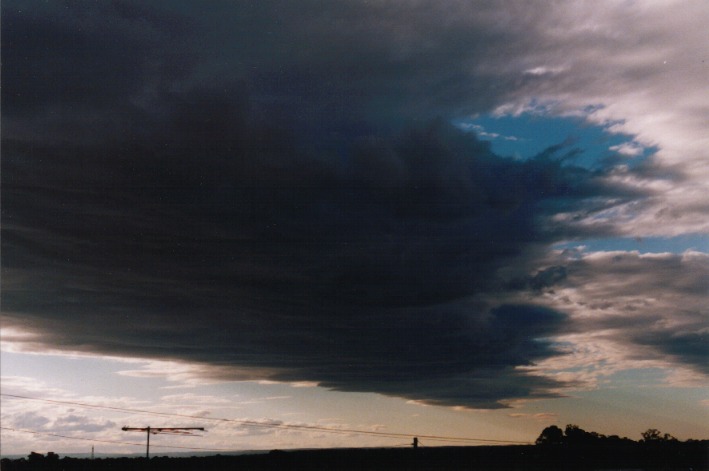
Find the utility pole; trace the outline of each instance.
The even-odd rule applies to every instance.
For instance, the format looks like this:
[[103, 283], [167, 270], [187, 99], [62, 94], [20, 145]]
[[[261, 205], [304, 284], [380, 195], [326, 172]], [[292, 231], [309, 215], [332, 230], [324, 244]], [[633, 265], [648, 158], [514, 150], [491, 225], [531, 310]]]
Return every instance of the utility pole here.
[[414, 450], [416, 450], [418, 447], [418, 438], [414, 436], [412, 444]]
[[125, 426], [121, 428], [124, 431], [135, 431], [146, 432], [147, 437], [146, 444], [146, 459], [149, 459], [150, 437], [151, 434], [164, 434], [187, 435], [193, 435], [192, 430], [205, 431], [205, 429], [201, 427], [149, 427], [151, 426], [143, 427], [129, 427]]

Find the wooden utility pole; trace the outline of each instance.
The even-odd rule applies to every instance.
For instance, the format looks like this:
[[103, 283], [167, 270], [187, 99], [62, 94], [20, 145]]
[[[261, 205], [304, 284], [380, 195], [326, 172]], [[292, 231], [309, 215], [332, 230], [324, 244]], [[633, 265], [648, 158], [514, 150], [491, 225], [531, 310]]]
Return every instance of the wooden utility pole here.
[[146, 432], [147, 437], [146, 446], [146, 459], [149, 459], [150, 437], [151, 434], [165, 434], [188, 435], [193, 435], [192, 430], [204, 431], [205, 429], [201, 427], [149, 427], [151, 426], [143, 427], [129, 427], [125, 426], [121, 428], [124, 431], [135, 431]]

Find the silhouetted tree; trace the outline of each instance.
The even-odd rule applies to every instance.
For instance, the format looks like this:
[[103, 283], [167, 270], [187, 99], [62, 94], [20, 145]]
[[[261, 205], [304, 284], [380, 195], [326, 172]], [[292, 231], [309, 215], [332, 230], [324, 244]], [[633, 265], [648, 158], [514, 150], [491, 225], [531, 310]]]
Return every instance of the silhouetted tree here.
[[31, 452], [28, 458], [27, 462], [29, 466], [27, 469], [41, 471], [54, 471], [60, 469], [60, 463], [59, 456], [53, 452], [48, 452], [46, 458], [42, 453]]
[[650, 428], [641, 434], [643, 438], [643, 442], [649, 443], [658, 442], [674, 442], [678, 440], [675, 437], [667, 433], [662, 434], [658, 429]]
[[565, 434], [566, 442], [572, 445], [587, 444], [596, 440], [597, 438], [597, 433], [595, 437], [592, 433], [587, 432], [579, 427], [578, 425], [572, 424], [568, 424], [565, 429]]
[[634, 443], [626, 438], [621, 439], [616, 435], [609, 437], [596, 432], [588, 432], [584, 430], [577, 425], [573, 424], [568, 424], [563, 432], [558, 426], [550, 426], [544, 429], [535, 442], [537, 445], [555, 444], [559, 445], [563, 444], [576, 445], [589, 445], [605, 443]]
[[560, 445], [564, 443], [564, 433], [557, 425], [552, 425], [544, 429], [536, 440], [534, 444], [541, 445]]
[[636, 443], [636, 442], [626, 437], [622, 437], [622, 438], [617, 435], [611, 435], [604, 438], [604, 441], [609, 444], [619, 445], [620, 444], [632, 444]]

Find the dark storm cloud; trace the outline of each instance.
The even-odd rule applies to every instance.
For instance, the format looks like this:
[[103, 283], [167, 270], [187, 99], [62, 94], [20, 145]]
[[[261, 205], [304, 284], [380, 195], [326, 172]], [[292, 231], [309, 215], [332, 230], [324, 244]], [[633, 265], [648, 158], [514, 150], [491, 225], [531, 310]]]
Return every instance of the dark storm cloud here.
[[[13, 98], [3, 110], [8, 116], [34, 110], [38, 116], [60, 114], [52, 124], [65, 132], [69, 129], [68, 117], [78, 119], [72, 131], [88, 125], [96, 132], [118, 120], [124, 127], [138, 118], [134, 113], [160, 110], [160, 92], [208, 82], [216, 89], [248, 89], [254, 108], [269, 114], [269, 118], [298, 132], [325, 134], [398, 127], [403, 123], [442, 114], [476, 112], [494, 106], [518, 78], [504, 76], [496, 71], [478, 70], [485, 59], [512, 51], [520, 33], [513, 28], [488, 27], [499, 14], [495, 9], [448, 4], [368, 3], [356, 1], [325, 2], [317, 1], [291, 2], [275, 0], [214, 5], [206, 10], [201, 4], [171, 2], [171, 13], [124, 1], [107, 3], [75, 2], [29, 5], [9, 3], [4, 9], [5, 63], [22, 63], [22, 67], [5, 68], [3, 93]], [[120, 120], [117, 115], [131, 114], [131, 120]]]
[[[16, 66], [3, 72], [3, 79], [11, 95], [6, 112], [11, 115], [20, 111], [29, 112], [62, 106], [95, 107], [118, 106], [126, 97], [138, 94], [147, 83], [160, 78], [160, 72], [174, 75], [178, 72], [174, 62], [179, 60], [177, 54], [171, 54], [166, 46], [168, 41], [177, 41], [187, 27], [166, 22], [166, 18], [151, 18], [147, 10], [135, 13], [141, 18], [137, 22], [120, 3], [100, 4], [86, 2], [70, 10], [57, 5], [44, 7], [46, 15], [41, 15], [37, 12], [27, 12], [9, 7], [4, 12], [3, 18], [5, 50], [5, 61]], [[168, 53], [167, 57], [159, 61], [158, 56]]]
[[191, 69], [195, 57], [184, 41], [191, 23], [181, 17], [122, 2], [52, 2], [43, 4], [6, 4], [2, 16], [3, 62], [6, 66], [2, 69], [3, 127], [15, 135], [30, 139], [49, 139], [66, 140], [69, 134], [73, 140], [105, 137], [128, 126], [140, 126], [135, 121], [151, 102], [155, 93], [169, 86]]
[[[451, 31], [438, 39], [452, 48], [431, 42], [429, 54], [418, 32], [385, 27], [400, 12], [381, 6], [377, 24], [326, 5], [279, 3], [235, 6], [234, 38], [222, 54], [204, 24], [119, 2], [106, 6], [81, 3], [26, 13], [6, 4], [3, 13], [3, 156], [3, 307], [7, 324], [38, 332], [47, 345], [73, 350], [193, 361], [234, 370], [233, 377], [317, 382], [338, 390], [374, 391], [437, 403], [475, 407], [499, 407], [502, 399], [548, 396], [557, 384], [516, 370], [557, 354], [547, 340], [566, 323], [561, 313], [532, 305], [491, 303], [486, 297], [509, 288], [508, 278], [527, 273], [538, 251], [561, 236], [579, 233], [575, 220], [642, 195], [607, 179], [613, 169], [592, 171], [570, 166], [562, 160], [564, 149], [553, 149], [525, 162], [496, 157], [487, 145], [436, 120], [402, 130], [401, 122], [459, 108], [452, 98], [468, 99], [465, 105], [483, 109], [489, 99], [473, 92], [495, 88], [484, 79], [462, 86], [462, 71], [435, 72], [465, 50], [476, 47], [450, 13]], [[559, 270], [540, 272], [528, 286], [540, 289], [563, 278]], [[413, 8], [411, 24], [426, 30], [434, 21]], [[200, 61], [192, 56], [202, 46]]]
[[200, 15], [210, 26], [209, 39], [224, 45], [218, 59], [209, 65], [229, 77], [241, 77], [255, 90], [255, 101], [286, 108], [301, 121], [326, 127], [333, 119], [356, 118], [358, 113], [366, 113], [369, 120], [376, 119], [376, 124], [391, 126], [390, 120], [421, 118], [421, 111], [443, 110], [447, 113], [453, 108], [475, 110], [492, 105], [501, 88], [500, 77], [479, 77], [474, 81], [468, 81], [479, 57], [490, 53], [486, 49], [491, 40], [504, 46], [506, 37], [502, 32], [472, 28], [468, 20], [475, 16], [463, 5], [412, 4], [408, 2], [371, 2], [346, 1], [336, 2], [306, 1], [295, 4], [284, 0], [232, 5]]

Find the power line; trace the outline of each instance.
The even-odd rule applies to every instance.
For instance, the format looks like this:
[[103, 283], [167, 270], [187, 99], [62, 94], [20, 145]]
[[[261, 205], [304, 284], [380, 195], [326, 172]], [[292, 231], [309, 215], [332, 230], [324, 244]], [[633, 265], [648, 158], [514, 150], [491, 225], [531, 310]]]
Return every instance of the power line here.
[[500, 440], [466, 437], [412, 434], [392, 432], [386, 432], [343, 428], [337, 429], [326, 427], [310, 425], [284, 424], [272, 422], [259, 422], [251, 420], [246, 420], [210, 417], [205, 417], [175, 413], [169, 413], [119, 407], [98, 405], [79, 402], [48, 399], [1, 393], [0, 396], [58, 404], [67, 405], [129, 413], [138, 413], [169, 417], [188, 418], [203, 421], [223, 422], [255, 427], [298, 430], [303, 431], [312, 431], [339, 434], [353, 434], [375, 436], [390, 438], [411, 438], [415, 436], [429, 440], [436, 441], [466, 443], [473, 443], [477, 442], [484, 443], [519, 444], [529, 442], [506, 440]]
[[[5, 430], [40, 435], [50, 436], [68, 439], [102, 443], [138, 446], [144, 446], [143, 443], [126, 442], [122, 441], [108, 440], [96, 439], [64, 435], [50, 432], [21, 429], [12, 428], [10, 427], [0, 426], [0, 429]], [[173, 445], [157, 445], [153, 444], [152, 447], [171, 448], [204, 451], [235, 451], [230, 449], [207, 448], [193, 447], [189, 447]]]

